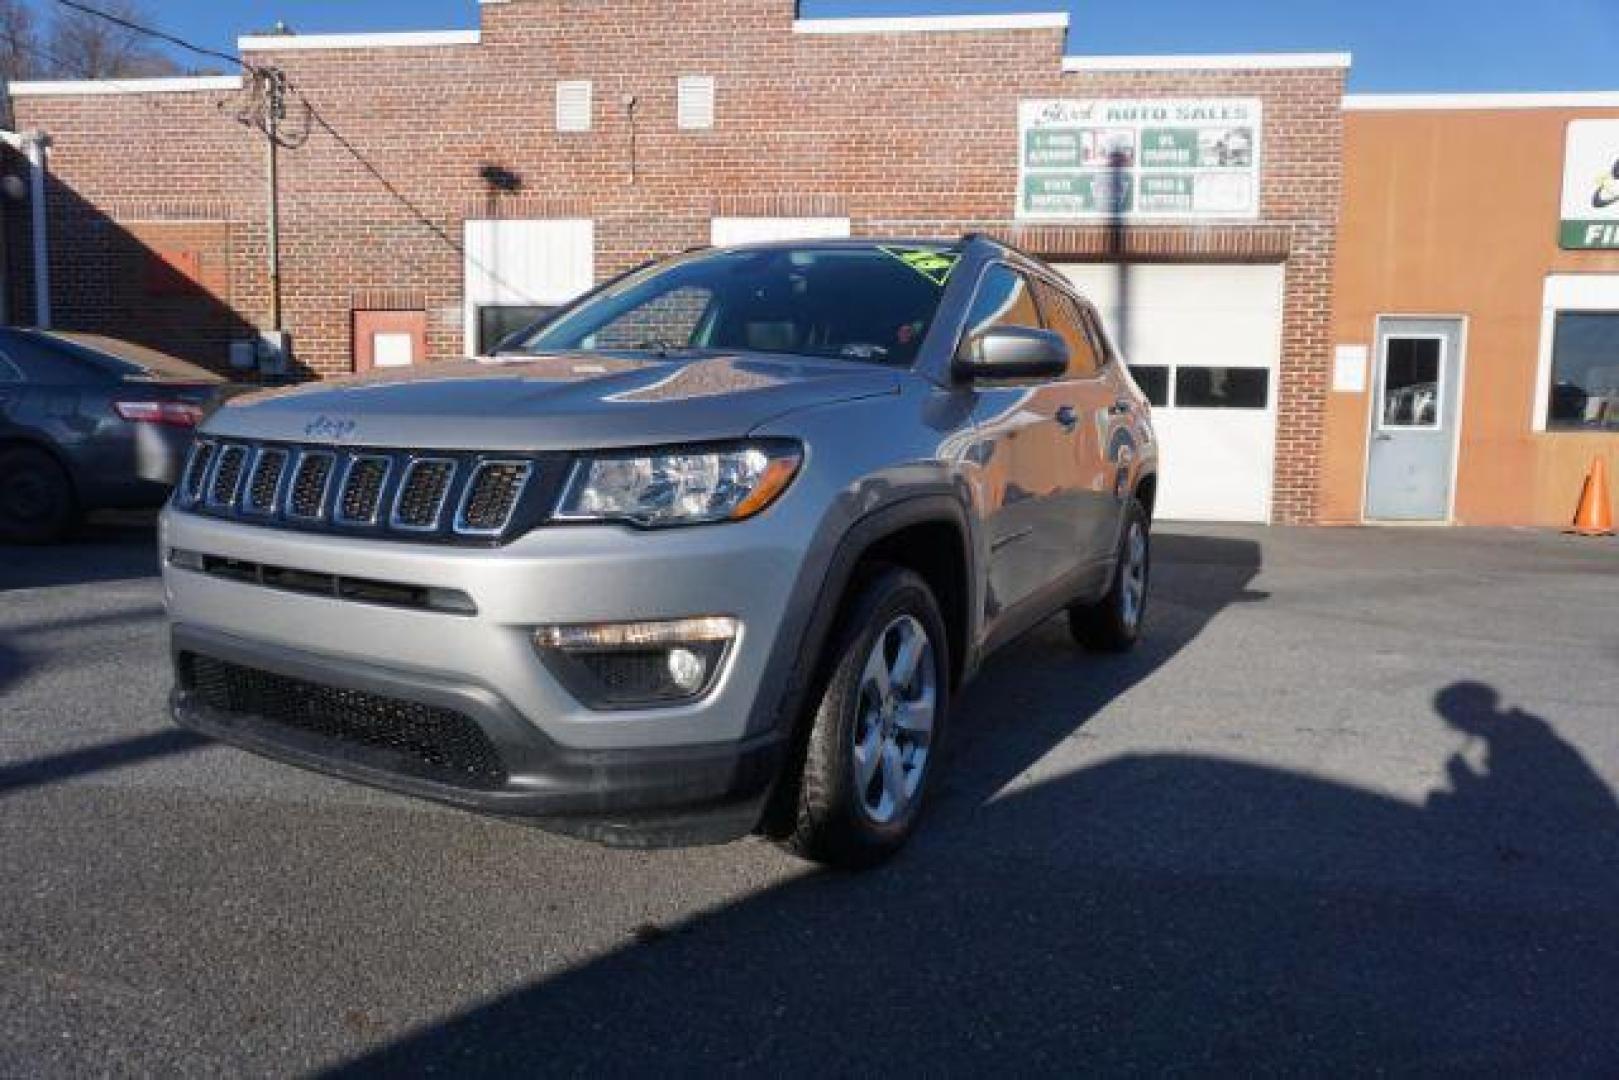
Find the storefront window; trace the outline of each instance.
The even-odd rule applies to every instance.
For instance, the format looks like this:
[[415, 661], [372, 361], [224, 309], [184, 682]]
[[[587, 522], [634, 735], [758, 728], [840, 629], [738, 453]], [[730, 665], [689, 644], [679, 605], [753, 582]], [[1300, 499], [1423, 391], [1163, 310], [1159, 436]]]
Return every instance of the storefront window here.
[[1619, 431], [1619, 312], [1560, 312], [1556, 319], [1547, 422], [1548, 430]]

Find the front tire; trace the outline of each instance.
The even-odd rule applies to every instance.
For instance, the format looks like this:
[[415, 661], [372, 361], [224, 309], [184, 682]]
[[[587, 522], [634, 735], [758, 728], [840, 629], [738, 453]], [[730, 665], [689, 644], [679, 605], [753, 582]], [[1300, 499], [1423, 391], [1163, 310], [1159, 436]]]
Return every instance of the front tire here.
[[19, 447], [0, 452], [0, 542], [24, 544], [42, 544], [60, 539], [72, 525], [76, 512], [75, 498], [71, 481], [65, 472], [49, 454], [31, 447]]
[[815, 713], [799, 778], [793, 828], [785, 844], [799, 856], [828, 865], [855, 870], [876, 865], [900, 849], [917, 826], [935, 766], [950, 699], [948, 641], [939, 607], [927, 583], [911, 571], [896, 568], [879, 571], [860, 588], [831, 644], [831, 671]]
[[1132, 498], [1128, 506], [1115, 570], [1108, 593], [1094, 604], [1073, 605], [1069, 610], [1070, 630], [1076, 641], [1088, 650], [1121, 653], [1133, 649], [1139, 640], [1145, 615], [1150, 582], [1150, 521], [1140, 501]]

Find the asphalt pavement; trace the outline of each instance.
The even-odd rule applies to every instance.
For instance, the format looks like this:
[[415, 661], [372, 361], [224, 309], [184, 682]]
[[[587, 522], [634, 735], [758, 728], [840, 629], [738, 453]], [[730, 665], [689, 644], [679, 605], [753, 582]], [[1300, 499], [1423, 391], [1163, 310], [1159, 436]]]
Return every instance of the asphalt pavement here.
[[334, 781], [189, 737], [166, 722], [166, 642], [150, 527], [125, 521], [52, 549], [0, 549], [0, 1072], [7, 1075], [383, 1073], [774, 1073], [1488, 1072], [1600, 1075], [1619, 1073], [1619, 543], [1526, 531], [1162, 528], [1147, 643], [1129, 658], [1086, 656], [1054, 621], [996, 659], [960, 701], [947, 773], [923, 833], [892, 865], [861, 876], [816, 872], [761, 841], [691, 851], [619, 852]]

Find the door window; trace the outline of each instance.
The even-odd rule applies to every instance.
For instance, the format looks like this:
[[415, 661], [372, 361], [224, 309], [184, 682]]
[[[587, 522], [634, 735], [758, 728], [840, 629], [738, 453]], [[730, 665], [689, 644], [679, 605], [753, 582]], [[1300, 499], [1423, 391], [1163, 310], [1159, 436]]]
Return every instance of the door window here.
[[1091, 378], [1098, 372], [1101, 362], [1093, 340], [1085, 328], [1079, 308], [1075, 301], [1065, 293], [1040, 281], [1037, 285], [1041, 307], [1044, 311], [1048, 327], [1061, 336], [1068, 345], [1070, 358], [1067, 374], [1069, 378]]
[[1444, 340], [1437, 337], [1391, 336], [1386, 339], [1383, 355], [1382, 401], [1379, 411], [1379, 423], [1381, 428], [1437, 429], [1442, 425], [1441, 392]]
[[967, 319], [965, 336], [969, 337], [996, 327], [1008, 326], [1044, 329], [1032, 291], [1026, 278], [1020, 273], [1002, 264], [995, 264], [990, 267], [981, 280]]

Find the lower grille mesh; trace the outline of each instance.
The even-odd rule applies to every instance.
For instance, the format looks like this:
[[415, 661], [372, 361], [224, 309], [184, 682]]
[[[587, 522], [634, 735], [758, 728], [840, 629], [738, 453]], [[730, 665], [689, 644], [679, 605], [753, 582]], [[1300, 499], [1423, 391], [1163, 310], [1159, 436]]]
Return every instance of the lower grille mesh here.
[[180, 665], [184, 684], [199, 702], [247, 728], [291, 730], [339, 744], [347, 757], [372, 766], [474, 790], [493, 790], [502, 787], [509, 777], [499, 754], [481, 728], [468, 717], [455, 711], [375, 694], [327, 686], [194, 654], [185, 654]]

